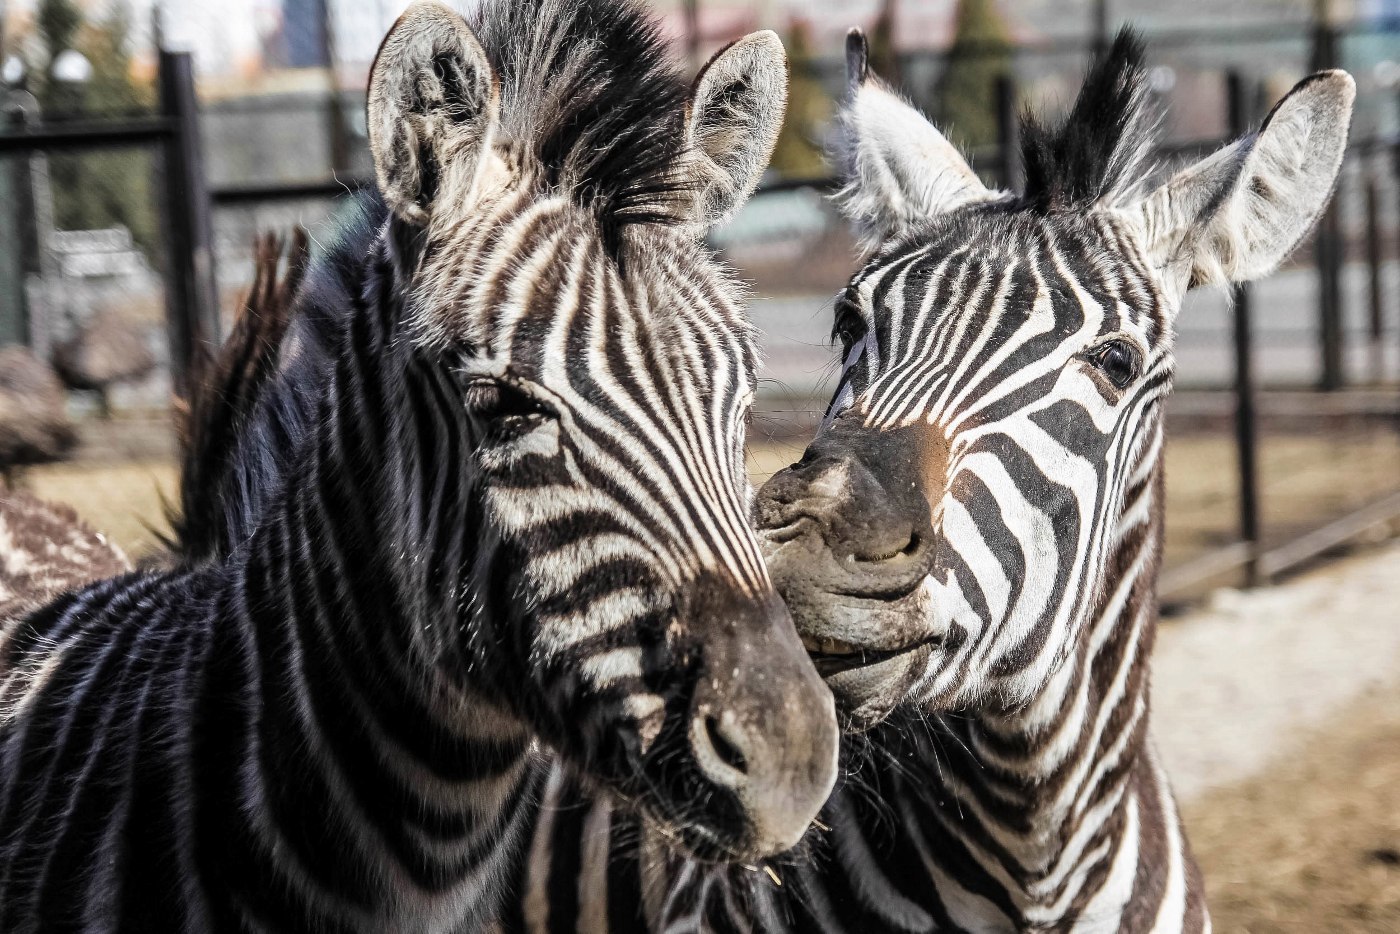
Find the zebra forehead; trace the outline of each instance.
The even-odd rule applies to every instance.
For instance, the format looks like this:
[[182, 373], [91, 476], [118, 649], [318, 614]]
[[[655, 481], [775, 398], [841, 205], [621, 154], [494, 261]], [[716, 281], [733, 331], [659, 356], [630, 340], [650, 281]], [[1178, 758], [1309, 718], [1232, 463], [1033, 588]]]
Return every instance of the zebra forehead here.
[[462, 223], [423, 260], [417, 293], [424, 312], [423, 338], [429, 343], [464, 343], [491, 348], [530, 370], [549, 365], [549, 356], [577, 350], [580, 342], [641, 350], [660, 363], [685, 362], [701, 347], [710, 373], [740, 369], [751, 383], [757, 363], [756, 332], [744, 313], [745, 289], [730, 270], [684, 232], [658, 226], [631, 228], [611, 250], [588, 211], [562, 197], [538, 198], [516, 192], [470, 223]]
[[[1025, 314], [1042, 311], [1081, 313], [1085, 305], [1095, 305], [1110, 313], [1107, 317], [1141, 323], [1148, 339], [1165, 333], [1160, 286], [1131, 232], [1109, 212], [1042, 215], [1008, 203], [973, 206], [931, 221], [927, 226], [885, 246], [851, 281], [848, 292], [880, 305], [914, 306], [922, 302], [934, 315], [947, 316], [950, 308], [932, 299], [956, 280], [964, 291], [1005, 279], [1003, 304], [997, 311], [1016, 310], [1005, 306], [1020, 303]], [[970, 303], [960, 306], [963, 313], [975, 313], [979, 306]], [[1043, 300], [1047, 298], [1073, 298], [1071, 303]]]

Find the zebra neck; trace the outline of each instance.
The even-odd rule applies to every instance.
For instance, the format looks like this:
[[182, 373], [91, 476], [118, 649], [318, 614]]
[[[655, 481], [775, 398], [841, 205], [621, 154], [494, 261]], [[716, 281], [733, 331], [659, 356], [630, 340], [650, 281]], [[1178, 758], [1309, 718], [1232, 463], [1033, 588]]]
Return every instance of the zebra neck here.
[[[272, 679], [283, 682], [284, 696], [300, 697], [305, 708], [279, 721], [288, 749], [302, 751], [310, 763], [289, 755], [287, 769], [339, 772], [392, 791], [376, 806], [405, 813], [380, 815], [392, 826], [463, 843], [479, 854], [509, 829], [501, 823], [520, 810], [521, 790], [534, 757], [532, 733], [512, 710], [496, 701], [472, 655], [471, 622], [464, 614], [481, 603], [473, 571], [489, 555], [476, 488], [467, 469], [467, 432], [447, 366], [420, 353], [397, 332], [394, 310], [384, 300], [353, 311], [342, 342], [313, 385], [315, 410], [282, 493], [252, 537], [244, 564], [244, 599]], [[366, 286], [361, 294], [385, 296], [393, 290]]]
[[[1080, 891], [1099, 887], [1131, 822], [1124, 818], [1131, 801], [1146, 794], [1164, 808], [1171, 805], [1147, 746], [1149, 659], [1155, 635], [1157, 566], [1162, 533], [1160, 464], [1139, 471], [1139, 482], [1130, 485], [1117, 543], [1106, 564], [1102, 594], [1071, 659], [1061, 666], [1032, 704], [1013, 712], [983, 710], [969, 715], [944, 714], [934, 728], [915, 735], [922, 779], [931, 779], [939, 813], [975, 817], [967, 826], [976, 828], [969, 850], [978, 854], [962, 866], [999, 878], [1030, 921]], [[940, 868], [958, 874], [959, 867], [951, 863]]]

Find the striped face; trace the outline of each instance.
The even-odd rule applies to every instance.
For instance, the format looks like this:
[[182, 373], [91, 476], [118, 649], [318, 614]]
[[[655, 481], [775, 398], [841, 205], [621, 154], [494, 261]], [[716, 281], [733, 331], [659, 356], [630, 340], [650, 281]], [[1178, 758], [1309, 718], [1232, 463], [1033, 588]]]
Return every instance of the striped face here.
[[[449, 362], [470, 427], [469, 470], [485, 523], [465, 629], [469, 666], [570, 762], [645, 808], [704, 856], [752, 859], [795, 844], [834, 783], [836, 732], [833, 707], [767, 574], [752, 526], [742, 449], [753, 391], [755, 348], [736, 285], [698, 240], [709, 219], [735, 210], [753, 187], [782, 119], [782, 49], [769, 34], [749, 38], [722, 53], [702, 76], [688, 104], [646, 68], [651, 47], [612, 61], [531, 63], [533, 55], [589, 55], [629, 40], [604, 28], [639, 29], [628, 9], [575, 19], [576, 7], [544, 3], [556, 34], [531, 37], [541, 18], [488, 26], [483, 48], [465, 23], [439, 6], [415, 6], [385, 42], [371, 84], [370, 124], [385, 134], [375, 147], [381, 187], [398, 216], [393, 237], [417, 343]], [[538, 112], [556, 83], [572, 69], [596, 82], [576, 87], [562, 115]], [[623, 183], [608, 178], [650, 161], [655, 171]], [[532, 137], [552, 118], [566, 128], [543, 142]], [[608, 152], [639, 129], [634, 152]], [[595, 132], [579, 126], [606, 117], [619, 123]], [[604, 36], [563, 34], [599, 29]]]
[[976, 205], [947, 216], [915, 237], [892, 244], [857, 275], [837, 301], [835, 331], [846, 363], [825, 426], [800, 463], [773, 478], [760, 499], [775, 574], [832, 688], [862, 716], [876, 718], [909, 694], [931, 705], [964, 705], [992, 697], [1011, 705], [1026, 700], [1073, 648], [1089, 609], [1137, 468], [1153, 456], [1160, 401], [1170, 386], [1170, 334], [1155, 284], [1129, 236], [1108, 217], [1048, 217]]
[[1026, 706], [1084, 643], [1114, 545], [1158, 508], [1151, 487], [1162, 445], [1161, 402], [1171, 384], [1171, 323], [1188, 287], [1265, 275], [1284, 258], [1324, 207], [1344, 149], [1353, 85], [1343, 72], [1313, 76], [1279, 104], [1260, 132], [1169, 178], [1155, 193], [1142, 194], [1142, 153], [1150, 148], [1140, 73], [1091, 81], [1060, 131], [1026, 125], [1028, 190], [1019, 196], [988, 190], [935, 128], [866, 73], [863, 41], [850, 46], [851, 95], [845, 113], [848, 182], [843, 206], [879, 249], [836, 301], [834, 332], [844, 356], [840, 382], [820, 433], [799, 463], [774, 476], [758, 497], [772, 574], [829, 684], [859, 722], [876, 720], [904, 701], [928, 707]]

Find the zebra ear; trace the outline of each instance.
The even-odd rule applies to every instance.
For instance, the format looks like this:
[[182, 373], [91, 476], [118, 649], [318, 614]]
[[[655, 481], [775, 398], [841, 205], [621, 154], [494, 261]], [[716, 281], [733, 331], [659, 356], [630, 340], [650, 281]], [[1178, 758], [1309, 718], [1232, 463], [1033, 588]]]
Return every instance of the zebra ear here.
[[401, 220], [425, 227], [438, 206], [470, 204], [499, 118], [499, 82], [478, 40], [458, 14], [437, 2], [417, 2], [401, 16], [382, 43], [372, 67], [368, 98], [368, 134], [379, 186], [389, 206]]
[[1274, 107], [1258, 133], [1248, 136], [1173, 176], [1139, 205], [1130, 209], [1151, 261], [1182, 290], [1199, 285], [1249, 281], [1270, 273], [1288, 256], [1321, 215], [1330, 198], [1344, 156], [1356, 86], [1346, 71], [1327, 71], [1306, 78]]
[[741, 38], [716, 54], [696, 78], [687, 107], [686, 136], [695, 175], [695, 200], [688, 206], [691, 219], [704, 230], [730, 219], [749, 198], [768, 165], [783, 122], [787, 103], [786, 53], [776, 33], [765, 30]]
[[846, 41], [848, 89], [840, 117], [841, 133], [838, 152], [844, 187], [838, 198], [842, 208], [869, 247], [901, 234], [925, 220], [972, 203], [997, 199], [1002, 195], [985, 187], [962, 155], [923, 115], [869, 72], [866, 40], [860, 29], [851, 29]]

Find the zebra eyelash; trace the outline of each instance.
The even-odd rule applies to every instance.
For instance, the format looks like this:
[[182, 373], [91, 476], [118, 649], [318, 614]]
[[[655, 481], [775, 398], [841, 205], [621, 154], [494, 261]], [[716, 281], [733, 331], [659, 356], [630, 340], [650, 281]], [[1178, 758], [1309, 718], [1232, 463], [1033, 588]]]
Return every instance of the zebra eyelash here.
[[843, 293], [837, 298], [834, 313], [834, 321], [830, 339], [834, 343], [839, 341], [844, 350], [848, 352], [850, 348], [864, 338], [868, 331], [868, 324], [857, 303], [850, 298], [848, 293]]
[[514, 440], [544, 424], [559, 419], [558, 410], [540, 395], [514, 380], [478, 377], [469, 381], [465, 386], [464, 401], [469, 411], [488, 425], [488, 439], [498, 443]]

